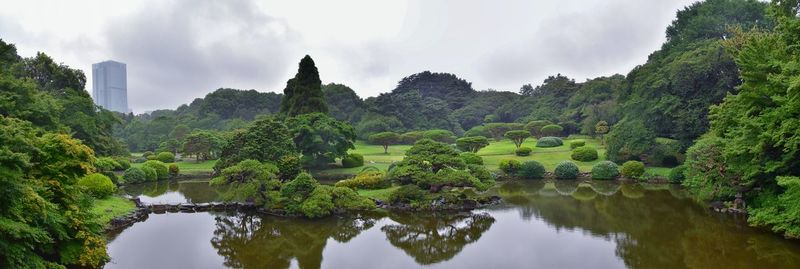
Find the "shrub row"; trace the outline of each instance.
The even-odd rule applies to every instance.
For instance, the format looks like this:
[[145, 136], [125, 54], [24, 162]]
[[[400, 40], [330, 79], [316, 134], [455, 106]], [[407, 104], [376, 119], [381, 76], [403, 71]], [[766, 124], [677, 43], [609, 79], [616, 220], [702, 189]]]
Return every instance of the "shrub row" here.
[[[545, 170], [544, 166], [539, 162], [531, 160], [523, 162], [511, 159], [503, 160], [499, 163], [501, 171], [508, 175], [512, 175], [520, 177], [524, 179], [539, 179], [544, 178]], [[621, 173], [618, 165], [610, 161], [602, 161], [593, 166], [591, 172], [592, 179], [601, 180], [606, 180], [615, 179], [622, 174], [627, 177], [634, 178], [640, 177], [644, 172], [643, 164], [641, 167], [641, 172], [638, 172], [638, 166], [635, 162], [630, 164], [626, 163], [630, 171], [625, 171], [633, 174], [628, 175]], [[558, 164], [554, 170], [554, 176], [558, 179], [576, 179], [579, 174], [579, 169], [578, 165], [571, 161], [565, 160]]]

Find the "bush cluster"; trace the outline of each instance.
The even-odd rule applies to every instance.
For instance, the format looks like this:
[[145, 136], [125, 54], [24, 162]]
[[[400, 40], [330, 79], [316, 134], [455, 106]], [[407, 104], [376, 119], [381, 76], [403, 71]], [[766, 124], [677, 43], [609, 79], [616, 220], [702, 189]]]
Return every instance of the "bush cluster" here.
[[167, 179], [169, 176], [169, 170], [165, 163], [162, 162], [157, 160], [150, 160], [145, 162], [143, 166], [145, 167], [149, 167], [155, 170], [157, 179], [161, 180], [162, 179]]
[[169, 152], [161, 152], [157, 154], [156, 160], [160, 161], [164, 163], [171, 163], [175, 162], [175, 156], [173, 153]]
[[101, 172], [106, 171], [113, 171], [117, 170], [122, 169], [122, 165], [117, 161], [114, 159], [107, 157], [100, 157], [99, 159], [98, 157], [94, 163], [94, 166], [97, 170]]
[[404, 185], [399, 188], [395, 190], [390, 194], [388, 199], [390, 204], [409, 204], [416, 201], [421, 201], [425, 199], [426, 191], [421, 189], [415, 185]]
[[672, 168], [668, 176], [668, 179], [670, 183], [680, 184], [684, 181], [685, 177], [686, 166], [685, 165], [682, 165]]
[[168, 172], [169, 178], [175, 178], [180, 174], [180, 170], [176, 163], [173, 163], [168, 166]]
[[517, 173], [518, 176], [525, 179], [540, 179], [544, 177], [545, 170], [544, 166], [540, 163], [536, 161], [530, 160], [531, 161], [526, 161], [522, 163]]
[[539, 139], [538, 139], [536, 143], [536, 147], [545, 148], [562, 146], [564, 141], [560, 138], [556, 137], [543, 137]]
[[484, 163], [483, 158], [474, 153], [470, 152], [463, 152], [459, 154], [459, 157], [463, 160], [464, 160], [465, 164], [470, 165], [483, 165]]
[[555, 177], [558, 179], [576, 179], [579, 173], [579, 168], [574, 162], [566, 160], [568, 161], [563, 161], [559, 163], [556, 167], [554, 171]]
[[531, 154], [532, 150], [532, 148], [523, 146], [515, 150], [515, 155], [520, 156], [528, 156]]
[[605, 161], [595, 164], [592, 168], [592, 179], [603, 180], [608, 180], [617, 178], [620, 174], [618, 165], [616, 163], [609, 161]]
[[586, 144], [585, 140], [574, 140], [570, 142], [570, 148], [573, 149], [580, 147], [586, 146], [584, 145]]
[[141, 169], [145, 175], [145, 181], [154, 181], [158, 180], [158, 175], [157, 171], [153, 168], [149, 166], [143, 166], [139, 169]]
[[363, 155], [355, 153], [349, 153], [343, 158], [342, 159], [342, 167], [347, 168], [359, 167], [364, 165], [364, 159]]
[[379, 171], [365, 171], [358, 174], [353, 178], [349, 179], [341, 180], [335, 183], [335, 187], [344, 187], [356, 189], [377, 189], [384, 188], [389, 186], [389, 182], [386, 178], [384, 173]]
[[561, 134], [563, 131], [565, 129], [561, 126], [554, 124], [549, 124], [551, 125], [546, 125], [541, 128], [540, 131], [541, 134], [547, 136], [557, 136]]
[[573, 160], [585, 162], [593, 161], [598, 159], [598, 154], [597, 150], [593, 147], [586, 146], [582, 146], [577, 148], [572, 151], [571, 157]]
[[645, 172], [645, 167], [643, 163], [639, 161], [628, 161], [624, 163], [623, 164], [621, 170], [621, 174], [626, 177], [632, 179], [634, 179], [642, 176]]
[[139, 168], [133, 167], [131, 167], [126, 170], [123, 175], [123, 180], [127, 183], [138, 183], [147, 181], [147, 176], [143, 170]]
[[102, 174], [94, 173], [95, 174], [90, 174], [83, 177], [78, 180], [78, 185], [83, 187], [86, 192], [93, 197], [101, 199], [107, 197], [112, 194], [116, 191], [116, 187], [110, 178]]
[[506, 160], [501, 160], [499, 163], [499, 169], [505, 173], [509, 175], [513, 175], [514, 174], [518, 171], [521, 166], [521, 165], [520, 161], [512, 159], [504, 159]]

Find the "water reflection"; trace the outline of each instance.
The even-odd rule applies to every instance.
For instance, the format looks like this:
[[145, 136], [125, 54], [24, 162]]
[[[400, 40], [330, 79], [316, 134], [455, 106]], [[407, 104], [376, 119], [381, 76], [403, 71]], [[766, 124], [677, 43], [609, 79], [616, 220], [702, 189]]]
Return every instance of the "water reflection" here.
[[128, 185], [119, 191], [123, 194], [138, 197], [144, 204], [167, 204], [190, 203], [203, 203], [219, 201], [225, 187], [210, 187], [207, 180], [193, 180], [191, 181], [162, 181]]

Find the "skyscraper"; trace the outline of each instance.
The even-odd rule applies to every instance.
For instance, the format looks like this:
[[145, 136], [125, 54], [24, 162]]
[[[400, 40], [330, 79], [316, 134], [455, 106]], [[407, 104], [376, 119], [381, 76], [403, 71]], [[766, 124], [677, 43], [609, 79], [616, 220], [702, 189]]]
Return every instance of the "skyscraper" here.
[[119, 62], [109, 60], [98, 63], [92, 65], [92, 79], [93, 89], [92, 96], [96, 104], [106, 109], [117, 112], [128, 113], [130, 110], [128, 106], [127, 95], [127, 85], [126, 64]]

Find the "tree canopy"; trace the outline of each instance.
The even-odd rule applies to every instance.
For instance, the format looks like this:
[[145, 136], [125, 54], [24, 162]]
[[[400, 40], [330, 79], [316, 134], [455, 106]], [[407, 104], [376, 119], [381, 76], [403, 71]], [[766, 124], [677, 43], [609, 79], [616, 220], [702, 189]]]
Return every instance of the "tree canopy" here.
[[322, 113], [328, 113], [328, 109], [324, 95], [321, 89], [321, 81], [319, 77], [319, 73], [312, 58], [307, 55], [300, 61], [297, 74], [291, 79], [287, 81], [287, 85], [284, 91], [284, 96], [281, 101], [280, 112], [290, 116], [319, 112]]

